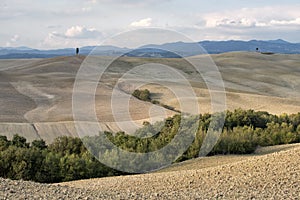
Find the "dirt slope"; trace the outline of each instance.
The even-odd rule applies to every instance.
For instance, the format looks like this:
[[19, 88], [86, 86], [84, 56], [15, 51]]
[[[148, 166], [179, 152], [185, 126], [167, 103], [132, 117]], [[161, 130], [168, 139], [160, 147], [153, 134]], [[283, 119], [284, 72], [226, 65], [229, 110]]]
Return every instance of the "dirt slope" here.
[[[41, 137], [51, 142], [55, 136], [64, 135], [74, 136], [78, 135], [74, 126], [72, 111], [72, 95], [74, 81], [78, 70], [85, 57], [78, 56], [76, 57], [60, 57], [48, 59], [10, 60], [0, 60], [0, 134], [11, 136], [16, 133], [23, 135], [31, 134], [29, 138]], [[227, 108], [231, 110], [238, 108], [260, 110], [276, 114], [300, 112], [300, 55], [263, 55], [258, 53], [240, 52], [210, 55], [219, 68], [225, 84], [227, 102]], [[122, 130], [118, 124], [114, 123], [115, 119], [111, 107], [111, 95], [114, 87], [121, 95], [119, 100], [126, 99], [138, 83], [133, 81], [118, 81], [123, 73], [137, 66], [147, 63], [158, 63], [170, 66], [180, 71], [190, 82], [197, 97], [201, 113], [211, 112], [211, 98], [203, 79], [196, 77], [192, 66], [182, 59], [139, 58], [121, 57], [113, 63], [103, 76], [95, 94], [96, 105], [95, 110], [98, 120], [102, 122], [103, 129], [110, 131], [117, 131]], [[123, 108], [127, 104], [122, 101], [113, 106], [118, 108], [118, 120], [131, 132], [142, 125], [143, 121], [160, 120], [176, 113], [166, 109], [159, 108], [148, 102], [144, 102], [134, 98], [130, 98], [129, 105], [129, 111]], [[152, 98], [166, 105], [172, 106], [181, 111], [178, 101], [184, 97], [175, 97], [171, 90], [159, 85], [150, 84], [145, 86], [153, 93]], [[79, 106], [82, 110], [80, 121], [88, 121], [87, 125], [91, 122], [87, 116], [86, 111], [91, 102], [83, 100]], [[101, 68], [108, 59], [107, 57], [93, 57], [89, 60], [94, 68]], [[87, 92], [90, 82], [82, 82], [83, 86], [81, 92], [82, 96], [94, 95]], [[174, 82], [171, 86], [180, 91], [186, 91], [186, 86]], [[201, 61], [202, 55], [190, 58]], [[185, 106], [189, 107], [189, 100], [185, 99]], [[128, 127], [127, 121], [133, 121], [132, 126]], [[148, 71], [147, 78], [155, 76]], [[163, 78], [165, 74], [158, 74]], [[33, 126], [37, 129], [29, 128]]]
[[256, 155], [244, 156], [221, 156], [197, 159], [185, 162], [159, 172], [139, 175], [103, 178], [99, 179], [82, 180], [51, 185], [20, 181], [13, 181], [4, 179], [0, 179], [0, 199], [295, 199], [299, 198], [300, 184], [300, 144], [261, 148]]
[[110, 194], [112, 198], [150, 198], [157, 199], [161, 198], [166, 199], [193, 199], [197, 198], [202, 199], [212, 198], [219, 199], [230, 199], [234, 198], [241, 199], [249, 199], [253, 198], [260, 199], [269, 198], [286, 199], [299, 197], [300, 181], [300, 150], [299, 146], [291, 150], [260, 156], [255, 156], [245, 157], [239, 160], [227, 158], [233, 162], [217, 165], [213, 167], [201, 168], [200, 162], [198, 168], [189, 169], [189, 167], [176, 171], [140, 175], [78, 181], [61, 184], [80, 188], [88, 188], [95, 191]]

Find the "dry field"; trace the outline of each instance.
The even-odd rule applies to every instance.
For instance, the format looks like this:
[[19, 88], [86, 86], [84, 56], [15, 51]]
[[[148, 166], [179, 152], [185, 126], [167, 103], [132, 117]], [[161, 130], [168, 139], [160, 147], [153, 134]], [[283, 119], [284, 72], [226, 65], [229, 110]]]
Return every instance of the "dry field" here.
[[[165, 169], [147, 174], [104, 178], [78, 181], [49, 185], [29, 182], [0, 179], [0, 199], [296, 199], [300, 197], [300, 144], [264, 148], [258, 149], [254, 155], [219, 156], [200, 158], [173, 165]], [[72, 112], [72, 94], [74, 81], [78, 70], [85, 57], [63, 57], [47, 59], [11, 60], [0, 60], [0, 134], [10, 136], [17, 133], [31, 140], [42, 138], [49, 142], [60, 135], [78, 136], [74, 123]], [[266, 111], [275, 114], [300, 112], [300, 55], [265, 55], [254, 53], [237, 52], [211, 56], [218, 66], [225, 84], [227, 108], [231, 110], [238, 108]], [[111, 96], [115, 88], [118, 92], [120, 101], [116, 102], [121, 125], [126, 126], [128, 121], [133, 121], [132, 130], [140, 126], [144, 121], [159, 120], [163, 117], [174, 115], [173, 111], [130, 97], [130, 93], [145, 77], [131, 73], [125, 80], [122, 74], [135, 67], [147, 63], [158, 63], [171, 66], [180, 71], [189, 81], [196, 95], [202, 113], [211, 111], [211, 103], [210, 94], [202, 78], [196, 75], [195, 70], [185, 61], [181, 59], [159, 59], [122, 57], [115, 61], [103, 76], [95, 92], [95, 112], [103, 130], [118, 131], [120, 124], [114, 123], [114, 117], [111, 107]], [[152, 83], [142, 86], [153, 93], [152, 98], [180, 110], [179, 101], [184, 97], [175, 98], [174, 92], [166, 87], [170, 83], [174, 90], [185, 91], [187, 85], [170, 82], [166, 74], [162, 85]], [[90, 121], [85, 111], [92, 102], [83, 100], [79, 106], [82, 111], [80, 118], [79, 128], [82, 136], [98, 129], [96, 121]], [[103, 68], [109, 57], [93, 57], [89, 60], [95, 68]], [[83, 79], [80, 93], [84, 96], [94, 95], [88, 92], [89, 86], [93, 81], [87, 81]], [[158, 75], [163, 79], [164, 73], [152, 74], [150, 69], [142, 72], [150, 79]], [[130, 118], [126, 117], [127, 111], [122, 100], [128, 100]], [[200, 62], [206, 60], [202, 55], [189, 58]], [[92, 76], [93, 72], [86, 71], [86, 76]], [[187, 106], [189, 99], [185, 99]]]
[[[30, 140], [42, 138], [50, 142], [56, 137], [62, 135], [78, 136], [73, 120], [72, 109], [72, 95], [74, 81], [78, 70], [85, 57], [79, 56], [75, 57], [61, 57], [48, 59], [0, 60], [0, 134], [10, 136], [17, 133], [25, 136]], [[166, 73], [151, 71], [151, 64], [149, 70], [145, 70], [140, 74], [133, 72], [124, 78], [123, 73], [127, 72], [137, 66], [152, 63], [170, 66], [179, 71], [189, 80], [202, 113], [211, 112], [211, 99], [205, 83], [192, 66], [182, 59], [137, 58], [121, 57], [115, 61], [103, 75], [95, 93], [96, 104], [95, 109], [97, 120], [101, 122], [101, 130], [120, 131], [120, 127], [127, 127], [127, 132], [131, 132], [142, 125], [144, 121], [153, 122], [175, 114], [174, 112], [152, 104], [130, 97], [131, 92], [144, 78], [153, 79], [158, 75], [163, 80], [161, 85], [149, 83], [141, 88], [147, 88], [153, 93], [152, 98], [164, 104], [180, 110], [179, 102], [183, 99], [188, 110], [191, 101], [196, 100], [182, 97], [175, 97], [174, 90], [185, 91], [187, 86], [183, 84], [170, 81]], [[217, 55], [211, 55], [217, 66], [218, 66], [225, 84], [227, 108], [231, 110], [238, 108], [266, 111], [275, 114], [300, 112], [300, 67], [300, 55], [264, 55], [257, 53], [237, 52]], [[86, 100], [82, 100], [79, 106], [80, 118], [80, 136], [88, 134], [92, 130], [91, 124], [96, 126], [96, 121], [91, 121], [87, 113], [93, 113], [93, 109], [87, 109], [93, 102]], [[89, 61], [94, 69], [103, 68], [105, 63], [111, 58], [105, 57], [91, 57]], [[80, 94], [84, 96], [94, 95], [88, 92], [91, 81], [82, 80]], [[118, 101], [113, 105], [119, 118], [115, 119], [111, 107], [111, 97], [113, 90], [118, 92]], [[208, 58], [202, 55], [189, 58], [205, 65]], [[92, 76], [93, 72], [86, 71], [86, 76]], [[210, 70], [204, 69], [203, 74], [208, 74]], [[116, 119], [120, 124], [113, 123]], [[125, 108], [128, 103], [129, 111]]]
[[300, 144], [287, 145], [263, 148], [259, 149], [256, 154], [245, 156], [221, 156], [201, 158], [196, 159], [177, 164], [158, 172], [146, 174], [95, 179], [76, 181], [50, 185], [21, 181], [13, 181], [4, 179], [0, 179], [0, 199], [298, 199], [300, 195]]

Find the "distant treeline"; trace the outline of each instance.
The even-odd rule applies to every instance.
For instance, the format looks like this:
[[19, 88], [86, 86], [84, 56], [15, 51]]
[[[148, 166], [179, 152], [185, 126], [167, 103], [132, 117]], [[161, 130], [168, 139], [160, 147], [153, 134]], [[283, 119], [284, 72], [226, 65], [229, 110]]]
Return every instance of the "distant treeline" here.
[[148, 102], [151, 102], [152, 104], [159, 105], [169, 110], [171, 110], [178, 113], [182, 113], [181, 112], [177, 110], [173, 107], [168, 105], [166, 105], [162, 103], [157, 100], [153, 100], [151, 97], [151, 94], [149, 90], [147, 89], [141, 90], [137, 89], [132, 93], [132, 97], [133, 96], [140, 100]]
[[[99, 146], [103, 133], [115, 145], [127, 151], [140, 153], [153, 152], [169, 144], [174, 138], [176, 134], [185, 134], [184, 132], [192, 127], [196, 127], [194, 137], [190, 146], [176, 162], [198, 157], [200, 149], [209, 128], [212, 117], [209, 113], [198, 116], [182, 117], [178, 115], [166, 119], [165, 121], [152, 124], [145, 122], [144, 127], [136, 131], [133, 135], [129, 135], [122, 132], [114, 133], [107, 132], [98, 134], [99, 136], [86, 137], [81, 139], [64, 136], [56, 139], [52, 144], [48, 145], [42, 140], [35, 140], [29, 144], [23, 136], [15, 135], [10, 141], [4, 136], [0, 136], [0, 176], [5, 178], [16, 179], [31, 180], [39, 182], [49, 183], [82, 179], [97, 177], [101, 177], [126, 174], [102, 165], [90, 152], [98, 156], [100, 151], [102, 156], [107, 155], [104, 153], [115, 150], [103, 146]], [[260, 146], [267, 146], [300, 142], [300, 113], [288, 115], [284, 114], [279, 116], [273, 115], [266, 112], [256, 112], [252, 110], [244, 110], [238, 109], [232, 112], [218, 113], [220, 120], [226, 113], [225, 123], [218, 141], [212, 150], [210, 151], [209, 155], [222, 154], [247, 154], [252, 153]], [[127, 164], [138, 165], [144, 165], [134, 160], [130, 160]], [[154, 161], [158, 163], [166, 158], [160, 157]]]

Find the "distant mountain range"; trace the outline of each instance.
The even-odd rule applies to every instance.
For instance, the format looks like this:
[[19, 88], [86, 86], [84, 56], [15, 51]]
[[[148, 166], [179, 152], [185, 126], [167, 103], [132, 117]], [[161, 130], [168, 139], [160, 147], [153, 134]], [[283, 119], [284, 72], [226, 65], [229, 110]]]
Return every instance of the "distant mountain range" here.
[[[143, 46], [137, 49], [131, 49], [112, 46], [100, 46], [96, 48], [93, 46], [88, 46], [80, 48], [80, 54], [82, 55], [95, 54], [93, 55], [121, 56], [144, 57], [156, 57], [171, 58], [197, 55], [205, 53], [214, 54], [237, 51], [258, 51], [268, 53], [295, 54], [300, 54], [300, 43], [292, 43], [279, 39], [277, 40], [261, 41], [257, 40], [245, 41], [232, 40], [228, 41], [203, 41], [196, 43], [190, 43], [180, 42], [168, 43], [160, 45], [151, 45], [151, 44]], [[71, 48], [47, 50], [41, 50], [24, 47], [0, 47], [0, 59], [9, 59], [32, 58], [47, 58], [59, 56], [70, 56], [75, 54], [75, 48]]]

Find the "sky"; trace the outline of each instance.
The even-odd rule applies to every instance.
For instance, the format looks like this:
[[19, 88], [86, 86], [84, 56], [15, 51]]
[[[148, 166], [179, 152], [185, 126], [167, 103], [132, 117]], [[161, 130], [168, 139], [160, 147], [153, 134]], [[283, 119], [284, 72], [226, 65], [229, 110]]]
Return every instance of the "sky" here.
[[211, 0], [207, 1], [199, 0], [117, 0], [53, 0], [49, 1], [43, 0], [0, 0], [0, 47], [11, 47], [24, 46], [42, 49], [69, 48], [93, 45], [97, 45], [119, 33], [137, 29], [154, 27], [176, 31], [188, 37], [193, 41], [212, 40], [268, 40], [281, 39], [300, 44], [300, 0], [270, 0], [266, 1], [258, 0]]

